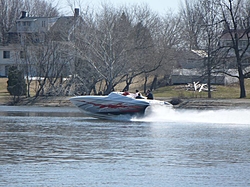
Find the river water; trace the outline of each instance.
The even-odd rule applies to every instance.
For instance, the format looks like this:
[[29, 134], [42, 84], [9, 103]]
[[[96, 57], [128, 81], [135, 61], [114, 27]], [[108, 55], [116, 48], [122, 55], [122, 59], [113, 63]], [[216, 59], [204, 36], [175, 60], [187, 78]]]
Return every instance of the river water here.
[[27, 187], [42, 186], [76, 186], [97, 187], [101, 186], [116, 187], [163, 187], [170, 186], [183, 187], [194, 186], [201, 187], [205, 186], [218, 187], [245, 187], [250, 185], [250, 109], [216, 110], [178, 110], [158, 108], [143, 119], [133, 119], [129, 120], [125, 118], [118, 121], [101, 120], [85, 116], [76, 108], [32, 107], [18, 107], [0, 106], [0, 186], [23, 186]]

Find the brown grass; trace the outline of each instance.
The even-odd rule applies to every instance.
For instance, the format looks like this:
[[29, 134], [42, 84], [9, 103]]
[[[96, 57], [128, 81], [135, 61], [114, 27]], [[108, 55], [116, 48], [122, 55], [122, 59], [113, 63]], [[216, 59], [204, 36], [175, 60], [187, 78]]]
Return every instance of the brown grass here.
[[[175, 86], [170, 86], [162, 87], [154, 91], [154, 92], [155, 97], [168, 97], [173, 98], [171, 97], [186, 98], [207, 98], [208, 96], [207, 92], [201, 92], [187, 91], [185, 87], [185, 85], [177, 85], [179, 86], [173, 85]], [[238, 84], [235, 84], [226, 86], [220, 85], [216, 85], [212, 86], [214, 89], [214, 91], [212, 91], [212, 98], [219, 99], [236, 99], [240, 97], [240, 88]], [[250, 79], [246, 79], [245, 82], [245, 87], [247, 98], [249, 98], [250, 100]]]
[[[175, 85], [171, 86], [161, 87], [153, 92], [155, 97], [166, 97], [171, 98], [175, 97], [184, 98], [207, 98], [207, 92], [202, 92], [200, 93], [192, 91], [186, 91], [185, 85]], [[240, 89], [238, 84], [232, 84], [234, 85], [226, 86], [218, 85], [214, 86], [215, 89], [216, 90], [212, 92], [212, 98], [225, 99], [232, 99], [239, 98], [240, 94]], [[7, 78], [0, 78], [0, 100], [3, 100], [7, 98], [11, 98], [7, 90]], [[130, 90], [132, 92], [136, 90], [134, 89], [140, 89], [141, 91], [143, 86], [143, 82], [142, 78], [140, 81], [138, 78], [138, 81], [131, 85]], [[250, 79], [246, 79], [245, 82], [245, 87], [247, 96], [250, 100]], [[124, 85], [122, 85], [116, 90], [122, 89]]]
[[7, 80], [9, 79], [5, 78], [0, 78], [0, 96], [4, 96], [9, 95], [8, 91], [7, 90]]

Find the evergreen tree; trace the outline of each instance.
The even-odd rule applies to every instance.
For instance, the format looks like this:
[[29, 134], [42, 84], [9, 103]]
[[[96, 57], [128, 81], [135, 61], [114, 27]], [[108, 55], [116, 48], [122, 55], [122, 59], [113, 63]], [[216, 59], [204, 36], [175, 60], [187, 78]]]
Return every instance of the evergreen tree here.
[[14, 103], [15, 103], [19, 101], [19, 97], [23, 95], [26, 95], [26, 85], [24, 77], [22, 72], [15, 66], [11, 66], [9, 69], [8, 75], [7, 88], [8, 92], [15, 97], [13, 99]]

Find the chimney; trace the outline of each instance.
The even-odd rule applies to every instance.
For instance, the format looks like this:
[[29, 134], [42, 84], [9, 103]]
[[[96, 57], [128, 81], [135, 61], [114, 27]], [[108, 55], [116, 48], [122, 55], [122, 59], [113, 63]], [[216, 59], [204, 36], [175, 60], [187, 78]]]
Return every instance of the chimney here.
[[20, 19], [21, 19], [26, 17], [26, 11], [21, 11], [21, 15]]
[[75, 11], [74, 16], [77, 17], [79, 16], [79, 8], [75, 8]]

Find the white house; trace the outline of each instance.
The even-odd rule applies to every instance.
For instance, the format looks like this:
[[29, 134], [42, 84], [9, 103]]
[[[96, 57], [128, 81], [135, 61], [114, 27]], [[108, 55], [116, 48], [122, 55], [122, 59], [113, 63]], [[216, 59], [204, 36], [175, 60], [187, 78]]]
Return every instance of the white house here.
[[20, 45], [14, 44], [10, 44], [6, 46], [0, 46], [0, 77], [6, 77], [8, 72], [8, 67], [16, 63], [16, 59], [18, 58], [22, 58], [23, 56], [22, 51], [20, 49]]
[[55, 41], [68, 41], [70, 40], [76, 25], [81, 23], [81, 18], [79, 15], [79, 9], [75, 8], [75, 16], [51, 17], [26, 17], [27, 13], [23, 10], [21, 17], [16, 21], [16, 25], [12, 28], [10, 30], [8, 34], [8, 44], [0, 47], [0, 77], [4, 77], [8, 76], [8, 68], [12, 65], [18, 63], [17, 61], [25, 57], [22, 50], [23, 46], [27, 45], [27, 42], [32, 42], [32, 44], [41, 43], [46, 43], [46, 37], [48, 34], [55, 33]]

